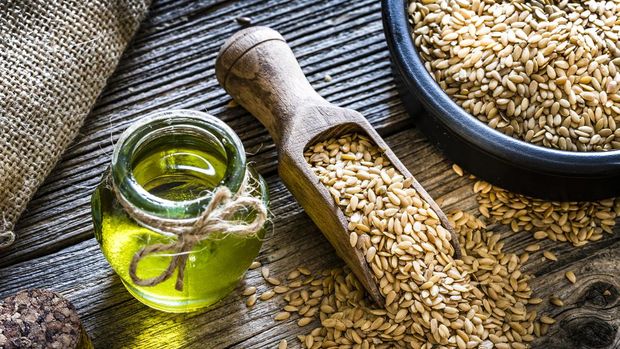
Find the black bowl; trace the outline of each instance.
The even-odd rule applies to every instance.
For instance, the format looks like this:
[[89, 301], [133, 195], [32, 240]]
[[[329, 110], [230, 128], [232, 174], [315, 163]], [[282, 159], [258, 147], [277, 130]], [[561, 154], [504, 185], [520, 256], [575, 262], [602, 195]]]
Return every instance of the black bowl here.
[[[567, 201], [596, 200], [620, 195], [620, 151], [598, 152], [573, 152], [550, 149], [513, 138], [493, 129], [466, 112], [445, 93], [426, 70], [412, 40], [407, 12], [407, 0], [382, 0], [383, 25], [402, 99], [408, 111], [414, 118], [416, 123], [429, 139], [448, 157], [467, 171], [482, 179], [511, 191], [545, 199]], [[431, 113], [425, 113], [420, 107], [420, 103]]]

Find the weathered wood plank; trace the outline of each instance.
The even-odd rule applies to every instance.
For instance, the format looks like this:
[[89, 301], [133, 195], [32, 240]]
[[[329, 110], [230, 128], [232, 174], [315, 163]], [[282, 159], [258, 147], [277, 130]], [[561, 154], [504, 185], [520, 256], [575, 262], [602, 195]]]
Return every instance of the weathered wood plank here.
[[[112, 145], [119, 135], [132, 121], [148, 112], [161, 108], [182, 107], [208, 111], [229, 123], [240, 135], [252, 160], [269, 181], [272, 197], [272, 209], [276, 216], [274, 233], [267, 239], [259, 257], [278, 276], [301, 264], [317, 269], [342, 265], [330, 246], [275, 175], [275, 152], [271, 140], [262, 126], [240, 108], [228, 108], [229, 99], [215, 81], [213, 67], [215, 56], [222, 42], [241, 27], [234, 21], [237, 16], [250, 16], [256, 24], [272, 26], [282, 32], [289, 41], [312, 85], [329, 101], [361, 111], [379, 131], [415, 176], [446, 210], [459, 209], [477, 213], [477, 203], [471, 189], [472, 179], [453, 175], [450, 165], [410, 124], [397, 95], [380, 22], [379, 2], [374, 0], [227, 1], [161, 0], [154, 2], [150, 14], [82, 130], [80, 136], [40, 190], [18, 225], [19, 240], [11, 251], [0, 256], [0, 298], [27, 287], [47, 287], [61, 292], [75, 303], [97, 347], [106, 348], [154, 347], [159, 348], [256, 348], [275, 347], [281, 337], [296, 345], [295, 335], [307, 333], [313, 325], [300, 330], [292, 319], [277, 324], [271, 319], [279, 305], [276, 301], [260, 303], [250, 311], [246, 309], [239, 291], [246, 285], [259, 285], [259, 290], [266, 289], [257, 271], [250, 271], [239, 290], [206, 312], [179, 315], [157, 312], [134, 300], [108, 266], [92, 236], [89, 197], [110, 159]], [[620, 228], [616, 227], [614, 235], [608, 235], [601, 241], [577, 249], [567, 244], [542, 241], [542, 247], [555, 251], [560, 261], [551, 263], [542, 259], [541, 252], [533, 253], [524, 270], [537, 276], [530, 282], [537, 296], [546, 298], [552, 293], [562, 297], [567, 305], [558, 309], [544, 302], [539, 312], [550, 313], [559, 320], [548, 336], [536, 342], [535, 348], [616, 348], [620, 346], [620, 309], [618, 297], [620, 286]], [[534, 240], [528, 233], [512, 233], [508, 227], [491, 224], [490, 228], [502, 234], [508, 251], [520, 251]], [[563, 274], [573, 269], [579, 278], [576, 285], [569, 284]], [[329, 82], [323, 80], [327, 73], [334, 79]]]
[[[282, 337], [296, 344], [295, 336], [309, 331], [313, 327], [298, 328], [293, 319], [277, 324], [271, 319], [280, 305], [277, 301], [261, 302], [251, 310], [246, 309], [240, 291], [247, 285], [259, 285], [259, 293], [267, 288], [257, 271], [250, 271], [243, 283], [236, 292], [208, 311], [183, 315], [160, 313], [140, 304], [127, 293], [101, 254], [95, 241], [92, 238], [48, 255], [0, 269], [2, 284], [1, 297], [26, 287], [49, 287], [63, 293], [77, 306], [87, 329], [99, 347], [110, 348], [146, 347], [175, 348], [186, 346], [190, 348], [255, 348], [274, 347]], [[540, 253], [534, 253], [524, 269], [538, 276], [531, 283], [537, 296], [545, 298], [552, 293], [563, 297], [568, 305], [560, 310], [546, 303], [541, 310], [558, 317], [560, 326], [552, 327], [550, 335], [538, 343], [537, 348], [556, 348], [577, 347], [581, 343], [568, 341], [567, 329], [584, 331], [594, 326], [608, 332], [607, 338], [617, 333], [599, 321], [588, 327], [592, 319], [600, 319], [612, 326], [620, 319], [618, 312], [618, 263], [620, 247], [620, 234], [606, 236], [604, 240], [576, 249], [567, 244], [544, 241], [544, 245], [558, 254], [559, 262], [551, 263], [542, 261]], [[306, 265], [315, 270], [342, 265], [330, 246], [275, 175], [268, 178], [271, 191], [275, 230], [264, 245], [258, 260], [268, 265], [274, 274], [283, 276], [295, 266]], [[451, 172], [449, 164], [416, 130], [410, 129], [387, 138], [388, 143], [411, 171], [439, 202], [444, 202], [446, 211], [459, 208], [476, 214], [477, 204], [471, 188], [473, 181], [465, 177], [459, 177]], [[512, 233], [507, 226], [491, 225], [492, 229], [503, 234], [507, 251], [518, 251], [535, 240], [527, 233]], [[562, 276], [567, 269], [575, 270], [579, 278], [578, 285], [572, 286]], [[612, 291], [612, 297], [603, 295], [606, 286]], [[583, 335], [582, 340], [596, 337]]]

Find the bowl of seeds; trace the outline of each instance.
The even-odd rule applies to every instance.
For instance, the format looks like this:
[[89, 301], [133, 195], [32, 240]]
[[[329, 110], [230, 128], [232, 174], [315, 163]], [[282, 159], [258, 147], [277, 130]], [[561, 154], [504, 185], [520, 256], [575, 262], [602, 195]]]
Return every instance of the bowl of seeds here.
[[567, 201], [600, 199], [620, 195], [620, 39], [620, 1], [541, 0], [383, 0], [383, 23], [395, 73], [404, 104], [426, 136], [450, 158], [470, 173], [509, 190], [541, 198]]

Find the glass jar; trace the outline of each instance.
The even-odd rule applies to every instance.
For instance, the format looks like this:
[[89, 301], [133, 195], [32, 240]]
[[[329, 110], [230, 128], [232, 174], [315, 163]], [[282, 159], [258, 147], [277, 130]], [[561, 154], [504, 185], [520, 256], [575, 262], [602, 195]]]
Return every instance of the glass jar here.
[[[225, 185], [233, 195], [245, 187], [247, 196], [256, 198], [268, 208], [268, 190], [264, 179], [247, 165], [244, 148], [238, 136], [222, 121], [205, 113], [186, 110], [156, 111], [141, 119], [124, 132], [115, 146], [110, 168], [93, 194], [91, 202], [95, 233], [104, 255], [131, 294], [146, 305], [160, 310], [172, 312], [189, 312], [212, 305], [232, 291], [258, 254], [266, 231], [267, 222], [257, 233], [247, 236], [230, 233], [212, 233], [185, 252], [171, 247], [185, 238], [139, 217], [152, 217], [174, 223], [186, 223], [199, 217], [208, 206], [215, 189]], [[143, 280], [160, 276], [179, 254], [183, 254], [184, 268], [182, 274], [176, 265], [172, 274], [160, 283], [144, 286], [136, 278]], [[234, 216], [248, 222], [256, 217], [256, 211], [249, 209]], [[130, 266], [136, 257], [135, 274], [130, 274]], [[169, 246], [169, 250], [158, 250], [156, 246]], [[143, 252], [153, 246], [158, 251]]]

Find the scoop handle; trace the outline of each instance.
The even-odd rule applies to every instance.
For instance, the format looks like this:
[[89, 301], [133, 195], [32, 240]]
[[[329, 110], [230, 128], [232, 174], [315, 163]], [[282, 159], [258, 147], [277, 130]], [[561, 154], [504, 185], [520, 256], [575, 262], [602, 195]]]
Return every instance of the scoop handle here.
[[316, 93], [306, 78], [296, 58], [284, 39], [278, 32], [270, 28], [257, 26], [245, 29], [236, 33], [224, 43], [217, 57], [215, 67], [217, 79], [222, 87], [242, 106], [257, 118], [268, 130], [277, 145], [280, 141], [284, 132], [289, 136], [297, 129], [292, 126], [293, 118], [303, 117], [303, 113], [297, 112], [300, 107], [311, 105], [320, 105], [328, 103]]

